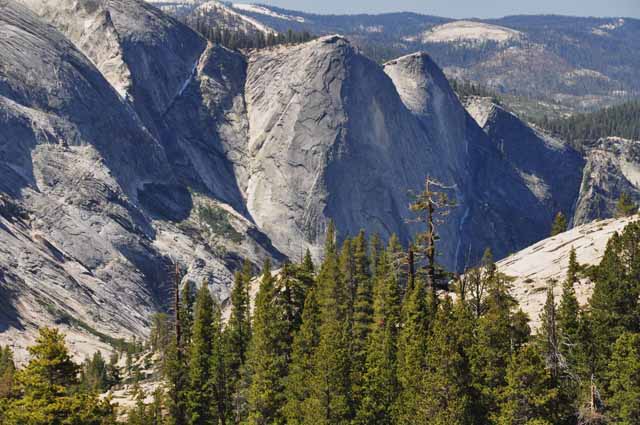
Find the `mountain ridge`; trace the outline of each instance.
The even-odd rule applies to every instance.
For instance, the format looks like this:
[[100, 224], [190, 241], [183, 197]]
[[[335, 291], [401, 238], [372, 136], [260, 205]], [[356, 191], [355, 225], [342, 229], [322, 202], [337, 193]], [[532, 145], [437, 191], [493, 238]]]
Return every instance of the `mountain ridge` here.
[[[174, 263], [182, 264], [183, 280], [199, 284], [205, 279], [220, 302], [228, 298], [234, 270], [247, 258], [257, 270], [267, 258], [278, 264], [290, 257], [296, 259], [308, 248], [319, 259], [326, 226], [334, 221], [342, 238], [363, 230], [388, 238], [395, 233], [406, 243], [419, 227], [410, 221], [408, 190], [420, 190], [427, 175], [441, 180], [459, 203], [441, 229], [441, 263], [459, 271], [479, 257], [488, 244], [499, 258], [543, 238], [560, 206], [565, 209], [579, 190], [562, 189], [560, 178], [546, 173], [545, 154], [568, 164], [579, 162], [570, 148], [562, 149], [507, 112], [490, 115], [481, 128], [467, 111], [430, 55], [420, 52], [379, 65], [342, 36], [328, 36], [303, 44], [237, 52], [211, 43], [175, 19], [138, 0], [107, 0], [79, 13], [73, 0], [3, 0], [0, 32], [11, 36], [1, 38], [0, 120], [9, 129], [0, 140], [0, 187], [6, 194], [6, 210], [25, 213], [5, 213], [0, 228], [0, 277], [12, 297], [7, 306], [7, 333], [21, 353], [39, 324], [60, 323], [70, 330], [83, 350], [104, 346], [104, 335], [147, 335], [152, 313], [168, 308]], [[501, 138], [515, 144], [524, 135], [535, 159], [524, 176], [519, 156], [500, 147]], [[56, 71], [40, 79], [25, 79], [22, 66], [37, 64], [48, 56]], [[17, 33], [41, 34], [36, 52], [20, 50]], [[531, 188], [532, 175], [544, 181], [551, 195], [544, 197]], [[93, 90], [74, 89], [86, 73], [91, 78]]]

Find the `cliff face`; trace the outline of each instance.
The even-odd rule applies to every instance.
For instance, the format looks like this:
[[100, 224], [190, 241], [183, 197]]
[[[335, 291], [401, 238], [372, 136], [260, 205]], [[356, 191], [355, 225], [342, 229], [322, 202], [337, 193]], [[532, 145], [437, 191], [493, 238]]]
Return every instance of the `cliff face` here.
[[514, 114], [495, 104], [488, 98], [473, 97], [466, 100], [467, 109], [500, 152], [502, 158], [515, 172], [536, 199], [538, 213], [541, 220], [550, 223], [557, 212], [563, 212], [568, 218], [572, 215], [579, 195], [583, 169], [585, 164], [583, 156], [564, 142], [543, 133], [527, 125]]
[[617, 199], [625, 192], [637, 206], [640, 201], [640, 147], [637, 141], [628, 140], [620, 138], [610, 137], [598, 141], [586, 148], [586, 164], [584, 168], [580, 194], [575, 211], [574, 220], [575, 224], [584, 224], [598, 218], [615, 216]]
[[441, 155], [439, 147], [401, 101], [392, 82], [379, 66], [360, 54], [344, 38], [333, 36], [291, 48], [277, 48], [250, 55], [245, 95], [250, 125], [248, 152], [251, 158], [250, 175], [246, 185], [248, 208], [257, 223], [274, 237], [274, 243], [288, 254], [297, 255], [306, 247], [320, 248], [328, 219], [333, 219], [342, 235], [354, 235], [362, 228], [387, 238], [394, 232], [406, 241], [412, 231], [406, 223], [408, 217], [408, 190], [420, 188], [428, 172], [451, 182], [451, 173], [445, 173], [436, 161]]
[[[183, 176], [175, 173], [175, 157], [165, 143], [169, 136], [156, 137], [136, 107], [136, 103], [119, 95], [117, 88], [68, 38], [45, 23], [22, 4], [4, 0], [0, 4], [0, 278], [2, 299], [0, 331], [22, 356], [38, 325], [59, 324], [66, 327], [75, 353], [89, 353], [104, 346], [105, 335], [124, 337], [147, 334], [152, 314], [166, 307], [171, 284], [172, 261], [179, 260], [187, 278], [198, 283], [207, 278], [220, 299], [226, 299], [234, 270], [243, 257], [259, 264], [268, 256], [277, 261], [283, 258], [253, 223], [208, 191], [205, 185], [189, 189]], [[203, 50], [202, 74], [189, 85], [219, 88], [216, 72], [205, 59], [216, 55], [212, 46]], [[226, 100], [213, 105], [210, 110], [229, 104]], [[201, 40], [188, 29], [180, 27], [197, 41]], [[204, 102], [197, 105], [209, 112]]]
[[[184, 280], [210, 281], [213, 292], [223, 301], [227, 298], [232, 274], [244, 257], [258, 267], [266, 257], [276, 262], [299, 258], [307, 247], [319, 258], [327, 222], [334, 220], [342, 237], [355, 235], [361, 228], [386, 238], [395, 233], [405, 242], [419, 229], [408, 209], [410, 193], [422, 190], [426, 175], [440, 180], [457, 203], [441, 230], [441, 263], [458, 270], [478, 258], [488, 245], [500, 258], [546, 236], [555, 211], [572, 212], [581, 178], [582, 158], [564, 145], [539, 134], [512, 115], [491, 105], [465, 110], [439, 68], [425, 53], [408, 55], [381, 66], [368, 59], [341, 36], [329, 36], [305, 44], [238, 53], [208, 43], [190, 29], [141, 1], [0, 0], [0, 279], [3, 298], [0, 331], [22, 349], [38, 325], [64, 323], [81, 353], [92, 352], [106, 335], [146, 335], [152, 314], [166, 307], [172, 283], [172, 262], [179, 261], [185, 272]], [[475, 109], [489, 111], [481, 118]]]

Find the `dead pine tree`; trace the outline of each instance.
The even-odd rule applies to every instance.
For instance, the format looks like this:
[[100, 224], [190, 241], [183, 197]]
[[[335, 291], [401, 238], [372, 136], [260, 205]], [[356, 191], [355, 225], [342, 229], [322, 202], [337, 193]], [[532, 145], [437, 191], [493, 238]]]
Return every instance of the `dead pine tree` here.
[[445, 191], [452, 188], [445, 185], [428, 175], [425, 179], [425, 185], [424, 189], [421, 193], [414, 195], [414, 200], [409, 206], [410, 210], [418, 216], [411, 222], [422, 223], [426, 226], [426, 231], [416, 235], [415, 250], [411, 252], [413, 256], [421, 256], [425, 263], [424, 268], [426, 279], [426, 283], [431, 292], [435, 292], [440, 283], [442, 275], [436, 263], [437, 256], [438, 254], [436, 244], [439, 239], [437, 230], [440, 225], [444, 223], [444, 219], [455, 205], [454, 201], [450, 200]]

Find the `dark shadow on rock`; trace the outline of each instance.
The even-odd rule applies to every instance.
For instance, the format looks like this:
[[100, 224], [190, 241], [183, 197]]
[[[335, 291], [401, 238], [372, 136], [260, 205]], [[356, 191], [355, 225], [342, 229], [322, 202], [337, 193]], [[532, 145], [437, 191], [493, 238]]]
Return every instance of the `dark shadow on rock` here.
[[188, 218], [193, 207], [193, 201], [191, 195], [187, 189], [181, 186], [175, 185], [167, 185], [152, 183], [146, 183], [138, 193], [138, 198], [141, 204], [150, 215], [155, 219], [167, 220], [176, 222], [184, 220]]
[[[7, 331], [10, 328], [15, 328], [23, 332], [24, 328], [19, 320], [19, 314], [14, 305], [16, 290], [10, 287], [9, 280], [10, 277], [6, 271], [0, 268], [0, 333]], [[10, 275], [12, 280], [19, 279], [17, 276]]]

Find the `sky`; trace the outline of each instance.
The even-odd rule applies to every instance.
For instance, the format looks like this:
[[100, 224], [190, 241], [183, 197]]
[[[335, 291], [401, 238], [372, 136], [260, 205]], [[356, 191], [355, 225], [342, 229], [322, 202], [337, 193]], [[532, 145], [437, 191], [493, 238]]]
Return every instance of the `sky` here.
[[391, 0], [254, 0], [250, 2], [272, 5], [288, 9], [326, 14], [375, 13], [409, 11], [438, 16], [457, 18], [494, 18], [517, 14], [557, 14], [577, 16], [626, 17], [640, 18], [640, 0]]

